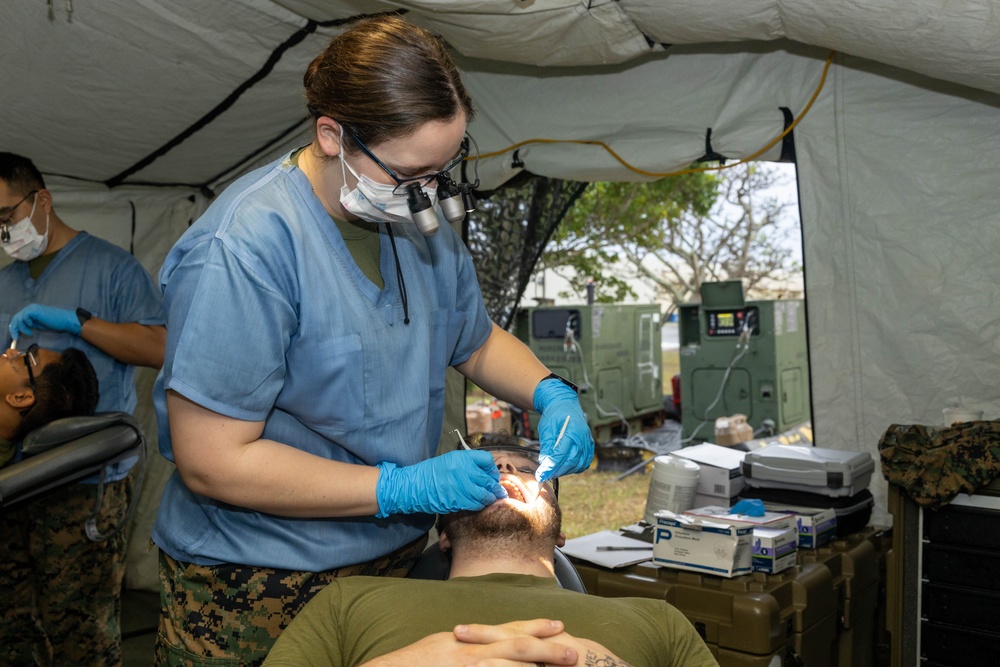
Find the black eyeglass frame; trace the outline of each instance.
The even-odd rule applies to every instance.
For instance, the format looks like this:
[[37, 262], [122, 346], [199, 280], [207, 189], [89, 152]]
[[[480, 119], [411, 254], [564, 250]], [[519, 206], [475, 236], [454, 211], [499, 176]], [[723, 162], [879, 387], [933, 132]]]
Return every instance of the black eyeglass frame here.
[[415, 177], [401, 178], [390, 168], [383, 163], [354, 133], [348, 130], [348, 134], [361, 151], [381, 168], [396, 184], [393, 195], [404, 195], [411, 185], [416, 185], [423, 188], [431, 182], [440, 180], [447, 182], [451, 181], [450, 172], [457, 168], [470, 154], [470, 136], [466, 133], [461, 143], [459, 153], [447, 165], [442, 171], [430, 173]]
[[0, 228], [2, 228], [2, 232], [0, 232], [1, 239], [4, 243], [10, 240], [8, 227], [11, 223], [11, 216], [17, 208], [21, 206], [28, 198], [38, 194], [39, 190], [36, 189], [29, 192], [18, 202], [11, 206], [0, 209]]
[[37, 391], [34, 373], [32, 367], [38, 363], [35, 356], [40, 346], [36, 343], [31, 345], [25, 352], [23, 356], [24, 361], [29, 377], [29, 385], [33, 392], [33, 393]]

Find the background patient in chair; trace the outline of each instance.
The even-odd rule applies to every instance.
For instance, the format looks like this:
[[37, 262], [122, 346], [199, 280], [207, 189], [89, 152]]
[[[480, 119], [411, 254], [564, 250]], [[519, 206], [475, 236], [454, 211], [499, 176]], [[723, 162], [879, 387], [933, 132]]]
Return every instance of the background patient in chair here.
[[0, 390], [4, 398], [0, 405], [0, 466], [14, 458], [16, 446], [29, 432], [54, 420], [65, 417], [90, 415], [94, 413], [99, 397], [97, 377], [90, 363], [82, 351], [72, 348], [59, 352], [34, 345], [24, 351], [6, 350], [0, 363]]
[[551, 485], [537, 483], [533, 475], [538, 464], [532, 451], [518, 446], [518, 439], [504, 434], [490, 434], [482, 439], [478, 448], [492, 450], [508, 497], [478, 512], [460, 512], [439, 518], [440, 547], [453, 555], [448, 581], [354, 577], [336, 580], [314, 598], [285, 630], [266, 659], [265, 665], [439, 665], [465, 665], [492, 658], [541, 664], [678, 665], [697, 667], [716, 664], [701, 638], [681, 613], [661, 600], [630, 598], [599, 598], [560, 588], [553, 573], [554, 548], [563, 542], [560, 509]]

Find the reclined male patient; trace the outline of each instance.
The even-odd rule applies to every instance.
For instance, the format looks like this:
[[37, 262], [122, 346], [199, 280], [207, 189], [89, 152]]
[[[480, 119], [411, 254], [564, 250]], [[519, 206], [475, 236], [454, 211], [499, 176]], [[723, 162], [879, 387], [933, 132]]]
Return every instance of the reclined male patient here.
[[14, 458], [16, 446], [29, 432], [56, 419], [72, 416], [93, 415], [99, 398], [98, 383], [94, 370], [83, 352], [72, 348], [59, 352], [34, 345], [24, 351], [8, 349], [0, 355], [0, 390], [2, 397], [0, 401], [0, 467]]
[[485, 435], [478, 447], [492, 451], [509, 497], [478, 512], [462, 512], [440, 517], [440, 547], [453, 555], [448, 581], [354, 577], [338, 579], [317, 595], [287, 627], [264, 662], [265, 667], [312, 665], [465, 665], [492, 658], [560, 665], [674, 665], [692, 667], [717, 664], [696, 631], [681, 613], [662, 600], [631, 598], [601, 598], [561, 589], [553, 572], [553, 549], [563, 544], [560, 510], [550, 484], [538, 485], [533, 475], [538, 464], [527, 449], [518, 447], [516, 438], [503, 434]]

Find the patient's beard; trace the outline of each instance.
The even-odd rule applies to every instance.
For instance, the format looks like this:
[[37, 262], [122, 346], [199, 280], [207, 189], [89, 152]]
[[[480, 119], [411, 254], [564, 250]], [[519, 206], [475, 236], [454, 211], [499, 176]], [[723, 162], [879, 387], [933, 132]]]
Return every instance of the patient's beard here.
[[499, 502], [479, 512], [460, 512], [449, 515], [443, 520], [442, 529], [447, 533], [453, 549], [461, 549], [465, 556], [489, 556], [522, 554], [530, 556], [535, 554], [523, 553], [542, 549], [551, 550], [555, 545], [561, 530], [561, 510], [550, 496], [544, 495], [526, 510], [509, 503]]

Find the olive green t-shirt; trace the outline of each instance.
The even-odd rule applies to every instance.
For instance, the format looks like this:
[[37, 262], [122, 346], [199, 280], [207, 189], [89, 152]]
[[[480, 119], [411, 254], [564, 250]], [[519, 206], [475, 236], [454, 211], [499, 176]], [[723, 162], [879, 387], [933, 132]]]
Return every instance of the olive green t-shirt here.
[[41, 255], [33, 259], [28, 262], [29, 273], [32, 279], [37, 281], [43, 272], [59, 253], [58, 251], [53, 253]]
[[632, 666], [709, 667], [718, 665], [692, 624], [679, 611], [662, 600], [639, 598], [603, 598], [561, 589], [554, 579], [512, 574], [493, 574], [476, 577], [462, 577], [446, 581], [354, 576], [336, 580], [315, 596], [283, 632], [265, 660], [264, 667], [337, 666], [357, 665], [399, 649], [437, 632], [451, 632], [455, 625], [463, 623], [499, 624], [515, 620], [542, 618], [562, 620], [568, 633], [598, 642]]
[[[380, 239], [378, 224], [365, 221], [349, 221], [341, 220], [331, 216], [331, 220], [335, 223], [343, 238], [352, 258], [364, 274], [380, 289], [384, 288], [384, 282], [381, 274], [380, 263]], [[292, 152], [291, 161], [298, 166], [299, 157], [305, 147]]]

